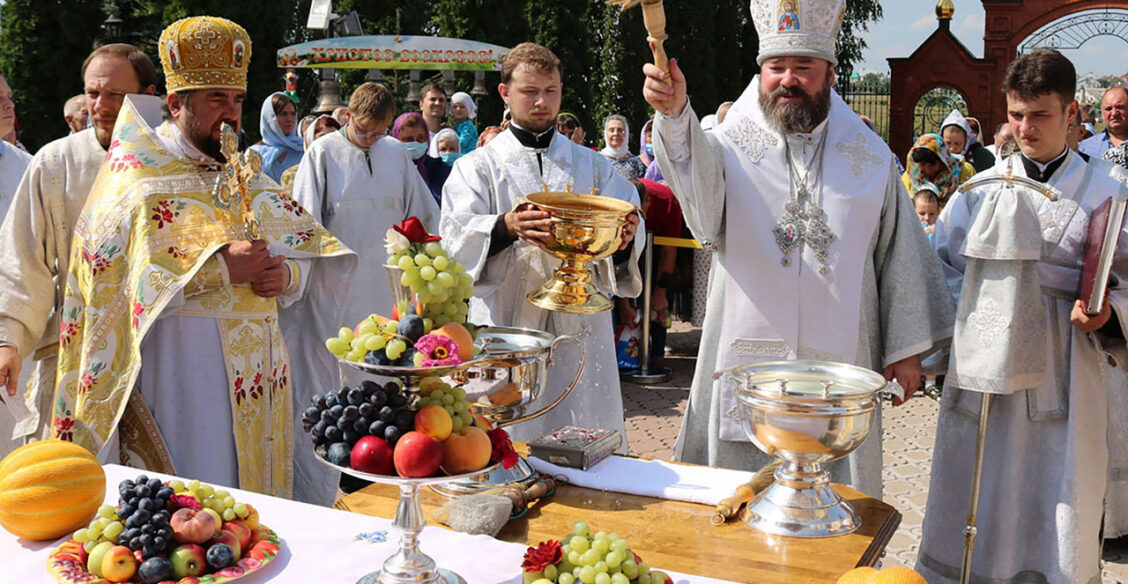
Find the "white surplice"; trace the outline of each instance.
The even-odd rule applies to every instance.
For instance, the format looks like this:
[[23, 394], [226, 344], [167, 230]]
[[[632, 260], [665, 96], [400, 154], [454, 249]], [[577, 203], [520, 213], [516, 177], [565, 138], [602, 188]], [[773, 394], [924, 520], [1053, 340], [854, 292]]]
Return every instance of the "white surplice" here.
[[[29, 436], [42, 429], [39, 401], [49, 404], [54, 380], [54, 356], [47, 359], [44, 372], [37, 371], [35, 349], [55, 343], [58, 328], [46, 326], [62, 295], [53, 282], [58, 254], [64, 274], [67, 266], [71, 229], [104, 155], [91, 130], [50, 143], [35, 157], [5, 142], [0, 145], [0, 251], [0, 344], [15, 346], [23, 359], [16, 399], [24, 400], [34, 416], [16, 426], [5, 414], [0, 414], [0, 456], [20, 445]], [[81, 196], [69, 197], [66, 171], [76, 167], [86, 180], [73, 189]], [[84, 154], [88, 149], [88, 140], [101, 153], [92, 169]], [[72, 154], [76, 155], [77, 161], [66, 160]], [[44, 417], [50, 419], [49, 409]]]
[[[555, 134], [547, 150], [542, 153], [522, 145], [511, 132], [503, 132], [485, 146], [458, 159], [444, 187], [441, 229], [444, 245], [475, 279], [475, 295], [470, 304], [471, 323], [523, 327], [576, 336], [586, 352], [586, 365], [572, 394], [558, 407], [542, 417], [507, 428], [514, 440], [531, 440], [566, 424], [616, 430], [623, 436], [623, 452], [626, 448], [625, 426], [610, 312], [580, 316], [544, 310], [529, 303], [524, 297], [548, 280], [559, 261], [540, 249], [519, 239], [491, 257], [489, 252], [493, 231], [500, 216], [512, 210], [526, 195], [545, 190], [564, 191], [567, 186], [577, 193], [590, 193], [594, 187], [599, 194], [639, 204], [636, 189], [612, 168], [608, 160], [598, 153], [575, 144], [559, 133]], [[637, 259], [644, 242], [636, 239], [630, 259], [615, 266], [611, 257], [593, 264], [596, 285], [607, 294], [622, 297], [637, 297], [642, 288]], [[545, 404], [564, 390], [574, 374], [580, 355], [569, 345], [564, 346], [549, 373]], [[641, 224], [637, 233], [645, 233]]]
[[[753, 471], [771, 462], [743, 433], [732, 389], [713, 373], [736, 365], [784, 359], [814, 359], [850, 363], [880, 371], [894, 362], [925, 352], [950, 337], [953, 309], [939, 266], [900, 182], [894, 158], [883, 142], [833, 92], [829, 117], [810, 133], [780, 134], [765, 120], [759, 105], [757, 76], [729, 112], [725, 122], [710, 132], [703, 131], [689, 104], [678, 119], [657, 114], [654, 126], [657, 158], [696, 239], [716, 245], [709, 287], [709, 300], [693, 386], [676, 447], [678, 460]], [[784, 256], [773, 231], [802, 178], [821, 201], [826, 226], [835, 234], [824, 261], [807, 242]], [[848, 458], [829, 465], [833, 478], [878, 498], [881, 494], [881, 429], [878, 411], [868, 438]], [[816, 157], [824, 140], [822, 162]]]
[[[295, 428], [301, 428], [301, 417], [312, 395], [338, 388], [340, 383], [336, 360], [323, 346], [325, 331], [335, 331], [342, 326], [353, 326], [373, 312], [390, 317], [393, 305], [388, 276], [384, 266], [387, 256], [384, 246], [385, 231], [409, 217], [416, 215], [431, 234], [438, 229], [439, 209], [425, 182], [399, 142], [392, 138], [382, 138], [369, 149], [363, 149], [350, 142], [343, 130], [322, 137], [311, 144], [300, 163], [294, 182], [293, 197], [334, 235], [357, 254], [358, 261], [346, 301], [335, 310], [311, 308], [321, 294], [312, 289], [307, 296], [281, 313], [281, 322], [293, 365]], [[316, 460], [307, 436], [303, 433], [295, 448], [295, 471], [294, 494], [296, 499], [323, 505], [332, 504], [339, 476]]]
[[[1031, 386], [1021, 382], [991, 397], [971, 581], [996, 583], [1039, 582], [1100, 583], [1100, 531], [1110, 446], [1106, 441], [1108, 393], [1127, 391], [1124, 340], [1079, 332], [1069, 321], [1079, 286], [1088, 214], [1108, 196], [1125, 197], [1128, 191], [1105, 172], [1072, 152], [1048, 183], [1062, 192], [1061, 201], [1054, 203], [1037, 194], [1031, 203], [1036, 215], [1030, 223], [1041, 248], [1031, 302], [1020, 289], [1013, 292], [1021, 312], [1012, 317], [1005, 302], [998, 303], [997, 282], [973, 280], [976, 270], [968, 255], [984, 256], [967, 243], [981, 233], [996, 234], [1015, 222], [1011, 213], [984, 230], [993, 199], [1021, 196], [987, 187], [955, 196], [943, 210], [933, 235], [933, 244], [945, 266], [951, 288], [961, 294], [961, 303], [971, 303], [987, 289], [996, 297], [964, 307], [967, 334], [1003, 355], [1015, 346], [1032, 346], [1031, 338], [1017, 338], [1016, 329], [1030, 324], [1018, 317], [1031, 311], [1043, 319], [1035, 324], [1046, 331], [1036, 343], [1042, 355], [1034, 357], [1041, 375]], [[933, 584], [959, 581], [965, 520], [968, 508], [974, 452], [982, 394], [949, 383], [944, 388], [934, 449], [931, 478], [917, 569]], [[1128, 237], [1120, 236], [1110, 302], [1123, 332], [1128, 329]], [[1026, 176], [1017, 154], [998, 160], [991, 172]], [[969, 383], [980, 384], [980, 379], [968, 374]], [[1021, 374], [1031, 369], [1022, 365], [1014, 370]], [[991, 370], [994, 364], [986, 363], [980, 369]]]

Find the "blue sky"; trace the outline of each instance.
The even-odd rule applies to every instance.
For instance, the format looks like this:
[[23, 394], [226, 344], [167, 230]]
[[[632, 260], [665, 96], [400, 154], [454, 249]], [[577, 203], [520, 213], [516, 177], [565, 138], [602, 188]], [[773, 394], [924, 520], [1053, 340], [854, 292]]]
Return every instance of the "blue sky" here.
[[[862, 63], [854, 68], [862, 72], [888, 72], [888, 66], [885, 59], [889, 57], [906, 57], [938, 27], [935, 12], [936, 0], [883, 0], [881, 4], [884, 12], [883, 19], [870, 27], [864, 37], [869, 45], [864, 54]], [[1079, 73], [1092, 72], [1098, 75], [1111, 74], [1119, 75], [1128, 70], [1128, 44], [1115, 37], [1101, 36], [1087, 42], [1079, 49], [1062, 52], [1073, 61]], [[984, 10], [980, 0], [953, 0], [955, 7], [951, 28], [954, 33], [972, 53], [981, 58], [983, 50]]]

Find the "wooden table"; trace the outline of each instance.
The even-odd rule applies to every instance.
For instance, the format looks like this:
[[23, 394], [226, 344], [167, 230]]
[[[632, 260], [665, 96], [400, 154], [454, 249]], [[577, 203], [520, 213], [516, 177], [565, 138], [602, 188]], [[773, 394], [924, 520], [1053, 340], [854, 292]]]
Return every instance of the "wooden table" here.
[[[561, 485], [550, 497], [534, 503], [524, 517], [509, 522], [496, 537], [501, 540], [532, 545], [548, 539], [557, 539], [569, 533], [575, 520], [585, 520], [596, 530], [617, 533], [631, 543], [631, 548], [652, 566], [731, 581], [753, 583], [833, 583], [841, 574], [856, 566], [874, 566], [901, 521], [901, 514], [889, 505], [845, 486], [836, 484], [835, 488], [854, 508], [861, 518], [861, 526], [854, 534], [826, 539], [804, 539], [763, 534], [735, 518], [717, 528], [708, 522], [714, 509], [703, 505]], [[355, 512], [389, 518], [394, 517], [399, 495], [395, 486], [374, 484], [343, 498], [336, 507]], [[433, 510], [447, 500], [427, 488], [419, 490], [424, 513], [431, 524]]]

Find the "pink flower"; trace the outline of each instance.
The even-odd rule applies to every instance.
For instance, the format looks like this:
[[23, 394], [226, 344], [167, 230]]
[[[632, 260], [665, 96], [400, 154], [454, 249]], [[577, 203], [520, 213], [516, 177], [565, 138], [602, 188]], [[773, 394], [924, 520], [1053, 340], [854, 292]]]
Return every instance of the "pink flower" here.
[[419, 338], [413, 347], [425, 356], [419, 366], [424, 367], [455, 365], [462, 363], [460, 355], [460, 347], [456, 341], [443, 335], [427, 334]]

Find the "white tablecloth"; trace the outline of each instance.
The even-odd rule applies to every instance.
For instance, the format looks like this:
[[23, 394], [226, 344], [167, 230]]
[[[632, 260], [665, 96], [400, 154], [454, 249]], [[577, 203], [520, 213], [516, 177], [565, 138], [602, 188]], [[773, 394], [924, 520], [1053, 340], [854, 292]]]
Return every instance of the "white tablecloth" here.
[[[277, 583], [310, 584], [353, 583], [363, 576], [380, 568], [384, 560], [397, 550], [397, 543], [390, 520], [315, 506], [225, 487], [238, 501], [252, 504], [259, 510], [260, 521], [276, 531], [283, 543], [278, 557], [261, 570], [240, 580], [244, 584]], [[420, 536], [420, 548], [442, 567], [460, 574], [470, 584], [521, 584], [520, 565], [526, 546], [497, 540], [487, 536], [473, 536], [428, 525]], [[37, 542], [20, 539], [0, 528], [0, 560], [3, 564], [0, 582], [47, 582], [46, 559], [58, 542]], [[106, 465], [107, 485], [106, 503], [117, 504], [117, 484], [124, 479], [137, 477], [142, 471], [117, 465]], [[721, 584], [720, 580], [665, 571], [679, 584]], [[151, 477], [173, 478], [155, 473], [144, 473]]]

